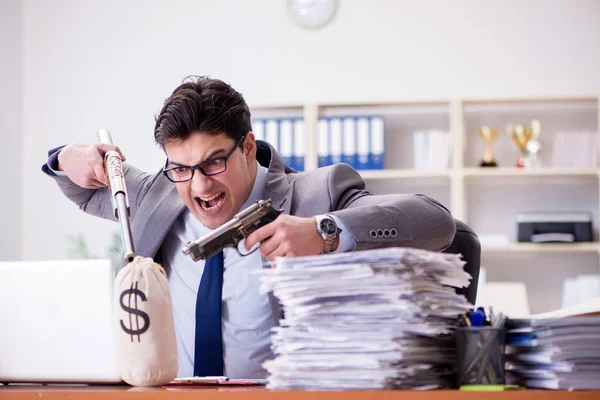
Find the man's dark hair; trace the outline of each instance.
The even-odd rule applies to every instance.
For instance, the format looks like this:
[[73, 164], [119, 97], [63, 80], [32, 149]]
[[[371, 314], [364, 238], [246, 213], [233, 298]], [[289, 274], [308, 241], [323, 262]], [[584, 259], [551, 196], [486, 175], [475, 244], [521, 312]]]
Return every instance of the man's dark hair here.
[[250, 111], [242, 95], [223, 81], [204, 76], [190, 76], [185, 78], [182, 84], [174, 90], [170, 97], [166, 99], [163, 107], [156, 119], [154, 135], [156, 143], [164, 149], [165, 144], [171, 141], [179, 141], [187, 139], [193, 133], [200, 132], [215, 135], [224, 133], [236, 141], [251, 130]]

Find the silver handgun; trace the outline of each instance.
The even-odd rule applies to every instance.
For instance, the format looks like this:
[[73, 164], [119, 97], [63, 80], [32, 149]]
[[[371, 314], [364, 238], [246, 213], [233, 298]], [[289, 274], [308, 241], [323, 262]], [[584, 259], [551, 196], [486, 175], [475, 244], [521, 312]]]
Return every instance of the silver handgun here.
[[[132, 262], [135, 257], [131, 229], [129, 221], [130, 211], [121, 158], [118, 152], [114, 151], [108, 151], [105, 155], [105, 165], [110, 182], [111, 197], [114, 215], [118, 219], [121, 229], [121, 233], [124, 249], [124, 258], [127, 263]], [[98, 137], [100, 143], [113, 145], [111, 134], [107, 130], [101, 129], [97, 131]]]
[[195, 241], [187, 243], [183, 250], [183, 253], [190, 256], [194, 261], [205, 260], [218, 253], [226, 247], [234, 247], [240, 256], [245, 256], [250, 254], [257, 249], [243, 255], [238, 248], [238, 244], [252, 232], [276, 219], [283, 210], [278, 210], [273, 207], [270, 200], [259, 200], [244, 210], [235, 215], [231, 220], [216, 229], [210, 233]]

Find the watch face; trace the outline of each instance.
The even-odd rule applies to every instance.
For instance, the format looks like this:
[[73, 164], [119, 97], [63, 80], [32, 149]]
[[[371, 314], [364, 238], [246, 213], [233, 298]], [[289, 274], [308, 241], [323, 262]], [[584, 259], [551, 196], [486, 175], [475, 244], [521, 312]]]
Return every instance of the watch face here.
[[320, 230], [324, 233], [328, 235], [332, 235], [336, 233], [337, 231], [337, 226], [333, 220], [329, 218], [325, 218], [321, 220], [320, 225]]

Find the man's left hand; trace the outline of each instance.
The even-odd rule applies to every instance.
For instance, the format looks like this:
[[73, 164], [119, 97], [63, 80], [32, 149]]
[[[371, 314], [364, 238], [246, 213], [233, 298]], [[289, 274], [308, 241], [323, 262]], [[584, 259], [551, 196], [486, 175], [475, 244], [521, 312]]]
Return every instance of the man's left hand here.
[[260, 249], [261, 254], [269, 261], [273, 261], [276, 256], [287, 257], [313, 255], [320, 254], [324, 249], [324, 240], [317, 230], [315, 218], [303, 218], [285, 214], [281, 214], [272, 222], [258, 229], [252, 233], [246, 238], [245, 243], [246, 250], [250, 249], [257, 243], [262, 242]]

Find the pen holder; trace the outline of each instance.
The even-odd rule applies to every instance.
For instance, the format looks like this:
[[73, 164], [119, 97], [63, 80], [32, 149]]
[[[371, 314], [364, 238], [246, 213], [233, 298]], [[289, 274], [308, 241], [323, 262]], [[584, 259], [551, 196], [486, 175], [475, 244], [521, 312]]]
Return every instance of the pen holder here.
[[505, 327], [495, 328], [488, 326], [480, 327], [461, 327], [456, 329], [457, 359], [457, 382], [459, 387], [462, 385], [484, 384], [488, 385], [493, 384], [505, 384], [505, 359], [504, 355], [505, 347], [505, 337], [506, 331]]

